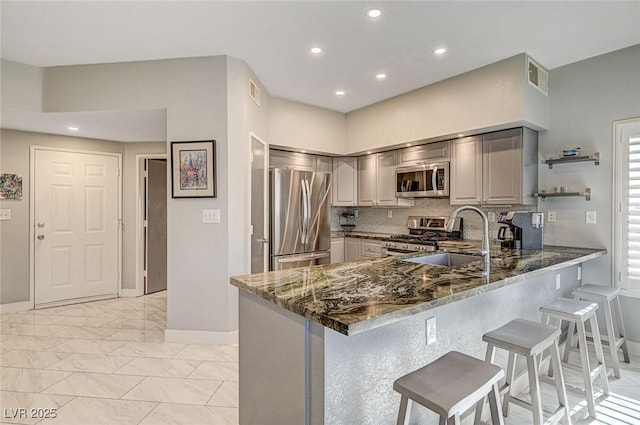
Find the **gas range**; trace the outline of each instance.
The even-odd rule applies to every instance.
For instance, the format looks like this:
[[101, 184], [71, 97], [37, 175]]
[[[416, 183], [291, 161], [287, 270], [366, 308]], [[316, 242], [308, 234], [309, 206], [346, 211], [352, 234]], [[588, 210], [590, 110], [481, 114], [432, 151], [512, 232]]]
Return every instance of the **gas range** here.
[[411, 216], [408, 221], [409, 234], [404, 234], [392, 235], [382, 241], [382, 247], [386, 255], [403, 255], [412, 253], [427, 252], [433, 252], [438, 249], [437, 242], [448, 240], [460, 240], [462, 237], [462, 219], [457, 219], [453, 232], [449, 233], [445, 231], [448, 219], [444, 217], [415, 217]]

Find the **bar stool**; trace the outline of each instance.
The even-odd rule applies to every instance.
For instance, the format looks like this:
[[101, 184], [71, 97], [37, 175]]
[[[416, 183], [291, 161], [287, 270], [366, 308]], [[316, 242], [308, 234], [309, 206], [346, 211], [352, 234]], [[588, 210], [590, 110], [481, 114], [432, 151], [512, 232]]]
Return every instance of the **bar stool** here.
[[[595, 418], [596, 414], [593, 384], [596, 378], [599, 377], [605, 395], [609, 395], [609, 390], [606, 369], [604, 363], [604, 357], [599, 332], [594, 332], [593, 337], [596, 356], [598, 364], [595, 368], [591, 369], [586, 341], [585, 322], [589, 321], [592, 329], [598, 329], [596, 313], [598, 304], [566, 298], [559, 298], [549, 304], [540, 307], [543, 317], [543, 323], [549, 324], [551, 318], [558, 319], [558, 328], [560, 328], [564, 319], [577, 327], [579, 340], [579, 351], [581, 359], [581, 368], [566, 363], [565, 367], [582, 373], [584, 382], [584, 389], [568, 385], [567, 388], [581, 394], [586, 398], [589, 415]], [[570, 343], [568, 339], [565, 348], [565, 356], [568, 360], [568, 352]], [[549, 369], [550, 377], [553, 369]], [[561, 369], [553, 366], [556, 371]]]
[[414, 401], [436, 413], [440, 416], [440, 424], [459, 425], [461, 420], [461, 416], [465, 411], [484, 400], [485, 395], [489, 397], [492, 420], [494, 425], [504, 425], [498, 390], [498, 382], [504, 375], [503, 370], [499, 367], [487, 363], [459, 352], [451, 351], [424, 367], [401, 377], [394, 382], [393, 388], [402, 395], [397, 425], [408, 425], [412, 403]]
[[[554, 379], [559, 406], [544, 423], [549, 424], [555, 424], [562, 420], [565, 425], [571, 425], [570, 415], [564, 379], [560, 366], [559, 337], [561, 333], [559, 329], [527, 320], [516, 319], [501, 327], [486, 333], [482, 339], [487, 342], [486, 363], [492, 362], [496, 347], [509, 351], [506, 380], [505, 384], [501, 389], [501, 395], [504, 394], [503, 407], [503, 414], [506, 418], [510, 402], [533, 411], [533, 425], [542, 425], [544, 420], [540, 387], [539, 373], [541, 354], [548, 348], [551, 352], [551, 362], [559, 371]], [[516, 360], [516, 354], [526, 357], [531, 403], [524, 401], [511, 394], [512, 384], [514, 380]], [[481, 417], [478, 409], [476, 413], [475, 424], [479, 425]]]
[[[620, 366], [618, 356], [618, 349], [622, 349], [624, 360], [627, 364], [630, 362], [625, 335], [625, 331], [618, 297], [620, 290], [617, 288], [606, 287], [601, 285], [586, 284], [573, 291], [573, 295], [575, 299], [595, 302], [602, 306], [606, 327], [606, 336], [601, 336], [601, 340], [607, 343], [609, 347], [613, 365], [613, 372], [616, 378], [620, 378]], [[573, 338], [575, 326], [572, 322], [569, 328], [569, 336]], [[564, 362], [568, 361], [569, 350], [565, 350], [565, 355]], [[613, 312], [616, 316], [616, 320], [613, 319]]]

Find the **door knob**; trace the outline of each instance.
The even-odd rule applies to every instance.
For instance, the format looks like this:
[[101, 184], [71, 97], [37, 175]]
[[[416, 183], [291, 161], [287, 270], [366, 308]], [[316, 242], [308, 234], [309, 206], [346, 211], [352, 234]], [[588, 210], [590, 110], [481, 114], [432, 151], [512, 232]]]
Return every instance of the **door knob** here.
[[264, 243], [268, 243], [268, 239], [264, 238], [263, 238], [259, 240], [260, 242]]
[[38, 222], [37, 225], [39, 228], [43, 228], [45, 225], [45, 223], [43, 222]]
[[43, 235], [38, 235], [37, 238], [39, 240], [44, 240], [45, 238], [45, 236]]

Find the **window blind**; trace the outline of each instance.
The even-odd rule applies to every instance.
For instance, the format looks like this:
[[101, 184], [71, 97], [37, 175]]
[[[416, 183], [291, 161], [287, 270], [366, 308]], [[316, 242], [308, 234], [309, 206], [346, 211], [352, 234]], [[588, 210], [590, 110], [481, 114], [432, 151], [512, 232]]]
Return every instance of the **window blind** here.
[[617, 253], [623, 257], [623, 265], [620, 278], [621, 287], [640, 290], [640, 135], [623, 139], [622, 143], [627, 145], [623, 150], [625, 164], [619, 164], [626, 172], [626, 178], [624, 182], [623, 198], [621, 204], [623, 228], [625, 234], [621, 235], [623, 240], [623, 252]]

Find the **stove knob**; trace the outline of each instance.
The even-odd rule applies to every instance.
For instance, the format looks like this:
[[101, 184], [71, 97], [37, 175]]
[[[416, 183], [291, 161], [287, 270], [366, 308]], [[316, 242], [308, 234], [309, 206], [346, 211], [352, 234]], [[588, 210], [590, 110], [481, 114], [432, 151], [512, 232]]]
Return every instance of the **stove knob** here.
[[396, 247], [396, 243], [391, 242], [389, 243], [388, 243], [387, 247], [394, 248]]
[[403, 249], [408, 249], [408, 245], [406, 244], [404, 244], [400, 247]]

